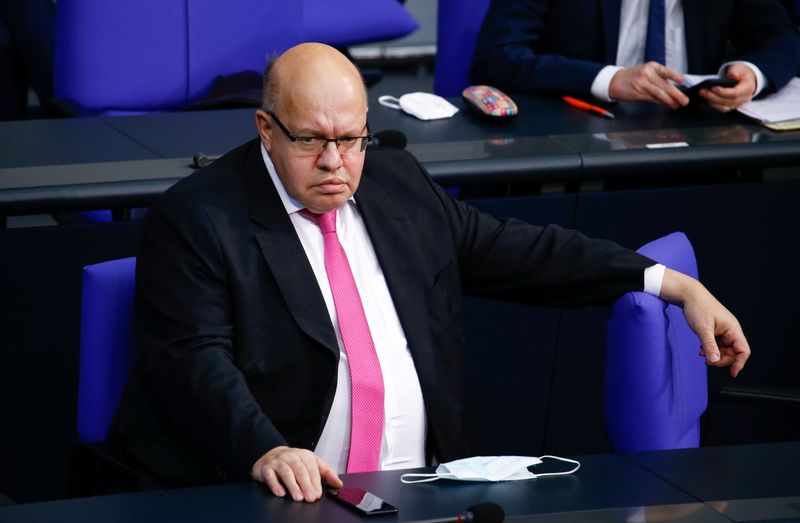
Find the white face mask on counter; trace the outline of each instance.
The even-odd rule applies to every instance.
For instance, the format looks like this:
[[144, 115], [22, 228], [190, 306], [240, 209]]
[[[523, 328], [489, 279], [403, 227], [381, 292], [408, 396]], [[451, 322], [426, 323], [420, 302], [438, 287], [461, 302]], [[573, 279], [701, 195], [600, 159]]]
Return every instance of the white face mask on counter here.
[[459, 109], [442, 97], [430, 93], [420, 92], [414, 92], [403, 95], [399, 98], [387, 95], [381, 96], [378, 100], [380, 104], [390, 108], [402, 110], [422, 120], [432, 120], [452, 117]]
[[484, 456], [472, 457], [441, 464], [437, 468], [435, 473], [429, 474], [410, 473], [401, 475], [401, 482], [409, 484], [435, 481], [439, 479], [446, 479], [468, 481], [486, 481], [490, 482], [523, 480], [546, 476], [554, 476], [572, 474], [580, 468], [580, 462], [555, 456], [546, 455], [540, 457], [553, 459], [574, 464], [576, 466], [569, 471], [535, 474], [529, 471], [528, 467], [541, 464], [542, 460], [536, 457], [516, 456]]

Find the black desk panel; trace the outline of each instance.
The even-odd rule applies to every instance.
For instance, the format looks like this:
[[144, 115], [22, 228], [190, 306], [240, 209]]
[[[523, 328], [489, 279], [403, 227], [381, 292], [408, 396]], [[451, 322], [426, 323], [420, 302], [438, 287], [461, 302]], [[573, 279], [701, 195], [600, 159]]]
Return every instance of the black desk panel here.
[[617, 117], [611, 120], [571, 107], [556, 97], [520, 95], [514, 98], [519, 107], [519, 115], [510, 121], [500, 122], [489, 122], [471, 113], [460, 98], [449, 99], [461, 110], [450, 119], [423, 121], [397, 110], [381, 106], [374, 95], [370, 101], [369, 120], [373, 132], [385, 129], [396, 129], [405, 133], [410, 143], [426, 143], [501, 139], [511, 137], [546, 136], [580, 134], [596, 134], [668, 128], [716, 127], [747, 123], [745, 118], [737, 114], [724, 114], [694, 108], [672, 111], [648, 104], [623, 103], [608, 105]]
[[40, 503], [0, 507], [0, 523], [111, 523], [200, 523], [204, 521], [177, 501], [162, 492], [146, 492]]
[[0, 169], [0, 215], [32, 214], [89, 209], [147, 207], [154, 197], [162, 193], [179, 180], [194, 171], [190, 166], [190, 158], [178, 159], [155, 159], [34, 166]]
[[[584, 132], [595, 122], [584, 114], [569, 114], [569, 110], [551, 100], [526, 97], [526, 103], [531, 109], [530, 115], [542, 113], [542, 117], [525, 116], [507, 123], [497, 124], [479, 119], [467, 112], [461, 99], [452, 101], [463, 109], [450, 119], [423, 121], [402, 112], [379, 105], [377, 96], [373, 96], [369, 106], [368, 119], [372, 133], [388, 129], [395, 129], [405, 134], [409, 144], [435, 143], [439, 148], [443, 143], [494, 140], [502, 141], [510, 137], [525, 137]], [[164, 158], [190, 157], [199, 151], [212, 156], [222, 154], [257, 136], [255, 121], [255, 109], [229, 109], [225, 110], [157, 114], [104, 118], [105, 123]], [[460, 156], [462, 145], [455, 145], [450, 152], [451, 159], [468, 160], [472, 158]], [[554, 129], [553, 122], [560, 122]], [[629, 125], [640, 125], [629, 121]]]
[[[384, 107], [377, 102], [378, 95], [372, 93], [369, 106], [368, 120], [373, 134], [382, 130], [395, 129], [404, 133], [411, 144], [494, 140], [501, 140], [511, 137], [522, 137], [601, 132], [646, 128], [657, 128], [662, 120], [654, 119], [631, 106], [629, 115], [616, 121], [609, 121], [581, 111], [576, 111], [557, 99], [523, 96], [518, 99], [521, 110], [519, 118], [504, 123], [488, 122], [468, 112], [461, 98], [450, 100], [462, 110], [450, 119], [423, 121], [400, 111]], [[103, 122], [162, 157], [190, 157], [197, 152], [216, 155], [221, 154], [256, 136], [254, 108], [141, 115], [103, 118]], [[697, 115], [693, 113], [679, 118], [669, 117], [678, 125], [697, 123]], [[727, 125], [730, 119], [713, 118], [705, 125]]]
[[[463, 110], [447, 120], [424, 121], [379, 105], [373, 95], [369, 113], [371, 130], [398, 129], [406, 134], [410, 149], [440, 182], [463, 184], [478, 182], [561, 181], [591, 177], [648, 177], [651, 172], [690, 169], [756, 168], [799, 164], [800, 132], [776, 133], [762, 128], [737, 115], [726, 115], [695, 109], [669, 111], [645, 104], [619, 104], [613, 108], [618, 117], [612, 121], [568, 106], [556, 98], [519, 96], [520, 116], [507, 123], [488, 123], [466, 111], [460, 98], [453, 101]], [[253, 108], [115, 117], [1, 123], [0, 138], [11, 144], [0, 152], [0, 214], [47, 212], [55, 210], [120, 206], [142, 206], [178, 179], [191, 173], [191, 156], [199, 152], [214, 157], [256, 136]], [[684, 140], [689, 147], [648, 149], [645, 144]], [[148, 157], [175, 160], [142, 164], [137, 162]], [[67, 170], [63, 164], [82, 164]]]
[[[716, 169], [792, 165], [800, 164], [800, 131], [780, 133], [770, 131], [737, 114], [723, 114], [702, 108], [693, 107], [672, 111], [648, 104], [619, 103], [609, 106], [617, 118], [611, 120], [570, 107], [556, 97], [518, 96], [519, 116], [509, 122], [499, 123], [486, 122], [467, 111], [461, 98], [450, 100], [462, 110], [449, 120], [423, 121], [401, 112], [371, 102], [369, 116], [372, 130], [397, 129], [406, 134], [410, 149], [439, 181], [455, 182], [495, 181], [510, 182], [521, 180], [547, 181], [594, 177], [646, 176], [653, 171], [712, 168]], [[646, 148], [648, 144], [673, 143], [686, 141], [689, 147]]]
[[[796, 491], [800, 484], [796, 460], [800, 453], [800, 442], [771, 445], [692, 449], [623, 455], [593, 455], [579, 457], [582, 467], [574, 475], [497, 483], [442, 481], [412, 485], [401, 484], [400, 476], [410, 470], [342, 475], [345, 486], [363, 487], [400, 508], [399, 513], [374, 519], [389, 522], [453, 517], [475, 503], [492, 502], [502, 506], [509, 522], [597, 522], [616, 521], [665, 522], [726, 521], [720, 513], [728, 514], [732, 520], [741, 521], [748, 515], [793, 517], [792, 510], [800, 510], [799, 496], [781, 497], [780, 492]], [[111, 521], [153, 523], [163, 521], [224, 523], [273, 522], [314, 523], [322, 521], [361, 522], [365, 519], [325, 497], [316, 503], [299, 503], [275, 497], [261, 483], [241, 483], [69, 500], [0, 508], [0, 523], [62, 521], [88, 523]], [[533, 468], [535, 472], [564, 470], [565, 464], [548, 460]], [[767, 499], [752, 499], [766, 494]], [[412, 471], [432, 471], [428, 468]]]
[[[400, 475], [406, 471], [390, 471], [343, 476], [344, 485], [364, 488], [398, 507], [400, 512], [395, 516], [380, 516], [381, 521], [411, 521], [428, 518], [454, 516], [473, 504], [485, 501], [500, 503], [508, 516], [659, 504], [692, 503], [693, 499], [620, 455], [581, 456], [582, 468], [572, 476], [548, 477], [527, 481], [488, 483], [444, 481], [404, 486], [400, 481]], [[290, 521], [298, 523], [325, 521], [362, 523], [363, 518], [327, 498], [313, 504], [303, 504], [276, 498], [262, 486], [255, 484], [237, 484], [224, 486], [174, 490], [166, 493], [213, 523], [261, 521]], [[433, 469], [415, 469], [419, 471], [429, 471]]]
[[[462, 110], [450, 119], [423, 121], [399, 111], [382, 106], [377, 101], [377, 96], [373, 95], [370, 101], [368, 119], [372, 133], [393, 128], [404, 133], [410, 144], [496, 140], [502, 140], [511, 137], [545, 136], [555, 134], [594, 132], [595, 127], [609, 125], [584, 113], [571, 114], [570, 109], [557, 100], [523, 97], [520, 102], [527, 115], [505, 123], [486, 122], [469, 113], [460, 99], [451, 100]], [[212, 156], [222, 154], [244, 142], [257, 136], [254, 108], [157, 114], [103, 118], [103, 122], [162, 157], [190, 157], [199, 151]], [[624, 125], [612, 124], [614, 129], [640, 126], [643, 118], [638, 117]], [[452, 153], [458, 155], [458, 146]]]
[[514, 516], [504, 519], [508, 523], [655, 523], [730, 523], [730, 519], [706, 505], [698, 503], [640, 507], [629, 507], [573, 512], [552, 513], [522, 516]]
[[153, 152], [131, 140], [96, 118], [77, 118], [73, 119], [40, 120], [1, 122], [0, 130], [0, 187], [3, 187], [3, 170], [7, 168], [97, 162], [105, 162], [123, 160], [139, 160], [158, 157]]
[[582, 162], [582, 177], [632, 176], [646, 177], [654, 171], [711, 170], [791, 165], [797, 165], [800, 152], [800, 133], [777, 133], [756, 127], [751, 124], [735, 123], [727, 126], [669, 127], [657, 129], [640, 129], [631, 131], [565, 135], [553, 137], [567, 149], [580, 151]]
[[728, 446], [639, 453], [626, 456], [670, 483], [678, 485], [685, 492], [702, 501], [714, 501], [749, 498], [767, 498], [793, 496], [800, 496], [800, 441], [780, 443]]
[[136, 142], [155, 152], [159, 157], [166, 158], [191, 157], [195, 154], [201, 152], [207, 155], [220, 155], [257, 136], [255, 121], [255, 109], [230, 109], [224, 110], [197, 111], [103, 118], [103, 122]]
[[582, 165], [577, 151], [548, 136], [529, 137], [435, 143], [409, 144], [406, 149], [417, 157], [439, 183], [450, 183], [499, 182], [508, 183], [520, 181], [535, 181], [539, 182], [574, 179], [582, 176]]
[[[546, 421], [551, 400], [550, 395], [559, 329], [560, 309], [531, 306], [467, 296], [464, 301], [464, 332], [466, 344], [466, 378], [465, 429], [476, 453], [487, 455], [517, 454], [524, 455], [538, 455], [544, 453]], [[512, 217], [534, 224], [546, 225], [552, 223], [567, 227], [571, 224], [576, 208], [576, 198], [573, 194], [535, 197], [484, 199], [468, 201], [475, 207], [498, 218]]]
[[764, 523], [768, 522], [777, 523], [800, 523], [800, 496], [790, 496], [788, 497], [779, 497], [718, 501], [706, 503], [708, 507], [712, 508], [736, 523]]

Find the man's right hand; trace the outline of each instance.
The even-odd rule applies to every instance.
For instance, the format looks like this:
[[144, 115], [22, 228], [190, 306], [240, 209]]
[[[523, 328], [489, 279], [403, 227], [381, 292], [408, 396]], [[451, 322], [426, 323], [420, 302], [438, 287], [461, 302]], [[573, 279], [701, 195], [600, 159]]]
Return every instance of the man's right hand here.
[[309, 450], [284, 446], [280, 446], [272, 449], [263, 455], [252, 467], [251, 476], [256, 480], [266, 484], [276, 496], [283, 497], [288, 491], [294, 500], [312, 502], [318, 500], [322, 495], [322, 481], [335, 488], [340, 488], [343, 484], [334, 470], [318, 456]]
[[657, 62], [649, 62], [635, 67], [621, 69], [613, 77], [609, 85], [609, 95], [612, 99], [620, 101], [649, 101], [673, 109], [687, 105], [689, 101], [688, 97], [668, 80], [671, 80], [679, 84], [683, 82], [683, 77], [680, 73]]

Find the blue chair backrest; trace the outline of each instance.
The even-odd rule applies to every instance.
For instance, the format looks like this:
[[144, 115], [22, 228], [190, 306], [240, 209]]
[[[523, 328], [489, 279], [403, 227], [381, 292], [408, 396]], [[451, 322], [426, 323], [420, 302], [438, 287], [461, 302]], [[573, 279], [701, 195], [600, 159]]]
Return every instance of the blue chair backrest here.
[[[697, 447], [700, 439], [700, 418], [707, 406], [707, 373], [704, 361], [699, 355], [700, 341], [689, 327], [680, 308], [644, 292], [632, 292], [624, 295], [613, 304], [607, 331], [605, 363], [605, 413], [609, 435], [616, 451], [621, 452]], [[671, 268], [697, 278], [698, 274], [694, 251], [684, 233], [676, 232], [644, 245], [639, 252]]]
[[340, 1], [302, 0], [281, 1], [273, 0], [194, 0], [190, 3], [165, 0], [138, 0], [134, 2], [99, 0], [58, 0], [55, 64], [55, 92], [58, 99], [71, 100], [93, 112], [112, 114], [173, 110], [204, 96], [217, 76], [246, 71], [262, 71], [269, 58], [303, 41], [319, 41], [341, 46], [381, 39], [395, 38], [416, 29], [416, 22], [396, 0], [344, 0]]
[[140, 112], [177, 108], [205, 94], [215, 77], [245, 70], [262, 70], [270, 53], [278, 53], [301, 41], [300, 24], [302, 17], [302, 3], [256, 0], [175, 2], [167, 0], [138, 0], [134, 2], [120, 2], [89, 0], [60, 0], [58, 5], [55, 64], [55, 89], [57, 98], [72, 100], [87, 108], [108, 113]]
[[415, 31], [419, 26], [417, 22], [405, 9], [398, 0], [303, 0], [303, 37], [305, 41], [320, 41], [336, 47], [343, 47], [398, 38]]
[[470, 84], [468, 78], [473, 53], [482, 22], [488, 10], [491, 0], [439, 0], [438, 9], [437, 32], [437, 48], [434, 83], [434, 92], [441, 96], [460, 96], [463, 88]]
[[133, 311], [136, 258], [126, 258], [85, 266], [83, 272], [80, 348], [80, 368], [77, 415], [79, 436], [82, 442], [104, 441], [113, 418], [135, 356], [131, 327]]

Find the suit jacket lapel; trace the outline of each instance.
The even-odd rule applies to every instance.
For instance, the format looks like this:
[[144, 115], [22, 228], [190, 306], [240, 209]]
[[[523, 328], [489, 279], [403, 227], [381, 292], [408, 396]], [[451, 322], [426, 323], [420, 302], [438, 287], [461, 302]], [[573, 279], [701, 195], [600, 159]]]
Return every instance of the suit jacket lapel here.
[[603, 26], [603, 35], [605, 46], [605, 56], [606, 64], [615, 64], [617, 55], [620, 25], [620, 20], [621, 0], [601, 0], [601, 15]]
[[425, 274], [417, 260], [420, 249], [413, 229], [406, 213], [396, 202], [388, 196], [383, 188], [368, 176], [366, 171], [356, 195], [356, 199], [385, 278], [399, 318], [412, 353], [418, 356], [430, 345], [427, 313], [421, 312], [426, 310], [425, 282], [431, 277]]
[[256, 232], [256, 238], [262, 253], [276, 280], [290, 312], [302, 330], [312, 338], [338, 355], [339, 351], [335, 333], [324, 300], [309, 262], [288, 215], [270, 178], [262, 159], [257, 141], [254, 147], [249, 151], [244, 169], [250, 204], [251, 219], [263, 228]]

